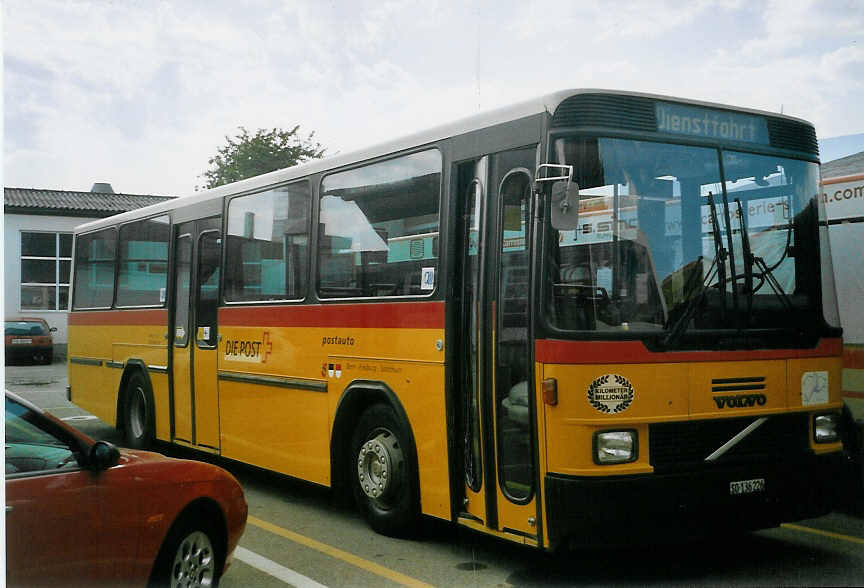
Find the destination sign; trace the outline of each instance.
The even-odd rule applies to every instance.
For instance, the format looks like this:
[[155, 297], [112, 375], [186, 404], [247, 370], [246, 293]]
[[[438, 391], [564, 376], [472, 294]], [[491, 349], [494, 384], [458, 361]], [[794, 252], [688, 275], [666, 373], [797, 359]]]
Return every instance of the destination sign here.
[[766, 118], [753, 115], [659, 102], [655, 107], [658, 132], [669, 134], [761, 144], [770, 144]]

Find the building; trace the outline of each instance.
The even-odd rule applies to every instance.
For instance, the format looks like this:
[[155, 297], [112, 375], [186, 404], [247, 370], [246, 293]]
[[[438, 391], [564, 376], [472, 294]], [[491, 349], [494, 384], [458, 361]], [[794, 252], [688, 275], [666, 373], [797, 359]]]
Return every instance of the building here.
[[170, 196], [161, 196], [115, 193], [110, 184], [96, 182], [90, 192], [20, 188], [4, 188], [4, 240], [5, 248], [4, 271], [4, 305], [6, 317], [22, 316], [42, 318], [58, 330], [54, 333], [55, 355], [65, 356], [67, 337], [67, 315], [69, 303], [69, 281], [72, 258], [72, 230], [83, 223], [167, 200]]
[[823, 179], [828, 179], [845, 176], [860, 175], [864, 172], [864, 151], [824, 163], [821, 167], [821, 172]]
[[843, 331], [843, 354], [844, 366], [841, 384], [844, 402], [852, 419], [858, 424], [859, 435], [845, 438], [846, 450], [853, 455], [859, 469], [860, 480], [864, 481], [864, 312], [864, 257], [861, 253], [864, 239], [864, 151], [822, 164], [822, 199], [827, 219], [840, 320]]

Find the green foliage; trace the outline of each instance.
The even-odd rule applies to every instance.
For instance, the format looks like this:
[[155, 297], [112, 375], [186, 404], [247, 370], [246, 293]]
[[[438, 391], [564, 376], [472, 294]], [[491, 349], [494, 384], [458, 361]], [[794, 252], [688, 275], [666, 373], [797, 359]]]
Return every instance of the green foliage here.
[[234, 137], [225, 137], [227, 144], [218, 148], [217, 154], [208, 160], [210, 168], [200, 176], [206, 180], [204, 188], [211, 188], [296, 165], [312, 159], [317, 159], [323, 156], [326, 149], [313, 139], [314, 131], [306, 136], [301, 136], [298, 125], [289, 131], [274, 128], [270, 130], [258, 129], [253, 136], [245, 127], [238, 127], [240, 132]]

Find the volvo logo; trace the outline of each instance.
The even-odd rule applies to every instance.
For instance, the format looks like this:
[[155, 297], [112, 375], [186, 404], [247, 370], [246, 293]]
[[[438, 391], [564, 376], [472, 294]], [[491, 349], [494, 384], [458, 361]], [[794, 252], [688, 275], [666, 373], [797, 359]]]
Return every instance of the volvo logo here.
[[718, 409], [731, 408], [744, 408], [757, 406], [764, 406], [767, 401], [767, 397], [763, 394], [744, 394], [740, 395], [714, 396], [714, 400], [717, 405]]

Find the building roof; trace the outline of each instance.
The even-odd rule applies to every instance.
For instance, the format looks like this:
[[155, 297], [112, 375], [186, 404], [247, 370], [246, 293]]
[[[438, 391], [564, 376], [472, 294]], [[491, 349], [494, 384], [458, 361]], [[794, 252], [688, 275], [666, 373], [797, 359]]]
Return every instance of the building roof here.
[[821, 165], [822, 179], [847, 176], [864, 174], [864, 151], [858, 153], [834, 160]]
[[170, 200], [173, 196], [166, 196], [114, 193], [35, 189], [31, 188], [13, 188], [5, 187], [4, 192], [5, 213], [86, 217], [102, 218]]

